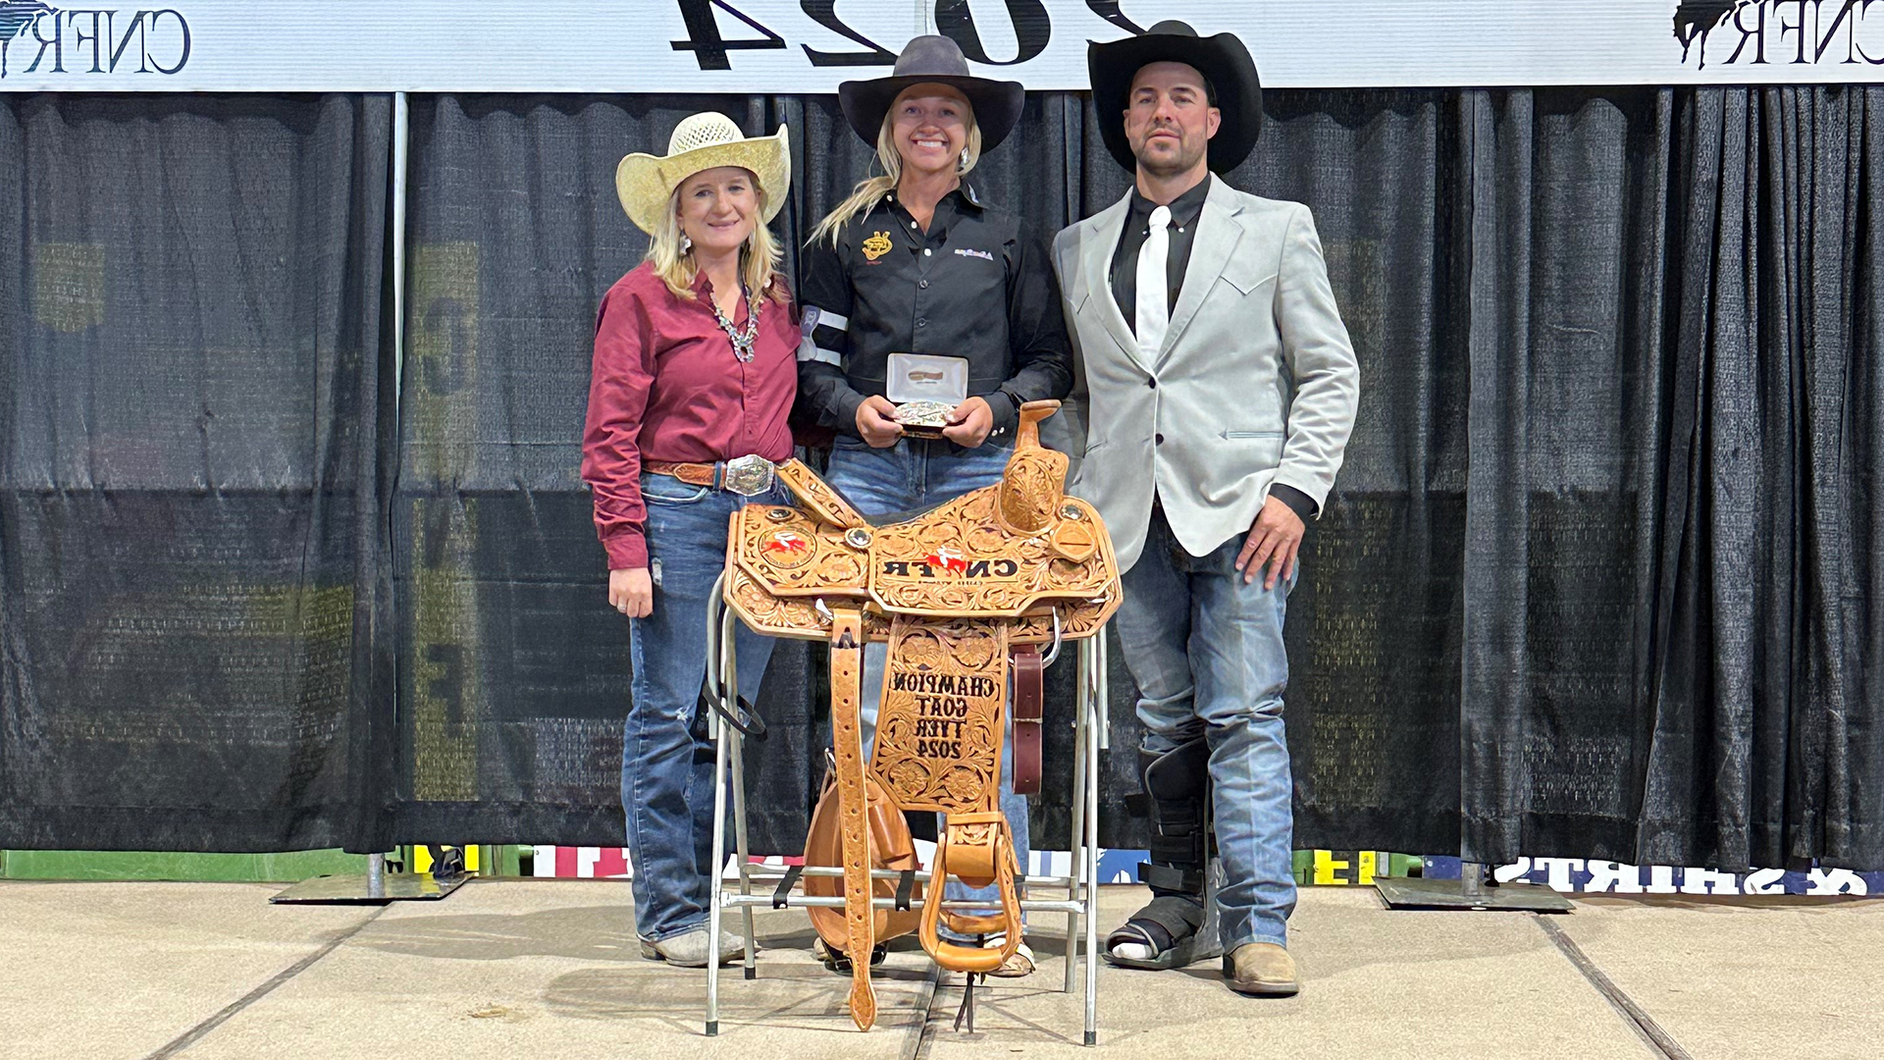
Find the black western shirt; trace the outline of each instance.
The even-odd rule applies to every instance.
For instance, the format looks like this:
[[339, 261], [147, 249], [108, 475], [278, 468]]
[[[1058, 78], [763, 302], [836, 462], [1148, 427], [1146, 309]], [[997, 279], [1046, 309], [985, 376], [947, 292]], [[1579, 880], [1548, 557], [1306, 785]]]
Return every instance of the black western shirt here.
[[805, 338], [799, 350], [799, 403], [823, 425], [856, 437], [855, 413], [867, 396], [883, 395], [890, 353], [955, 356], [968, 360], [968, 395], [984, 397], [994, 415], [989, 440], [1011, 445], [1021, 403], [1065, 397], [1072, 385], [1070, 351], [1057, 282], [1040, 242], [1021, 232], [1018, 216], [980, 201], [965, 185], [939, 201], [925, 232], [890, 192], [863, 216], [841, 226], [835, 248], [828, 237], [817, 240], [802, 255], [798, 294], [804, 315]]

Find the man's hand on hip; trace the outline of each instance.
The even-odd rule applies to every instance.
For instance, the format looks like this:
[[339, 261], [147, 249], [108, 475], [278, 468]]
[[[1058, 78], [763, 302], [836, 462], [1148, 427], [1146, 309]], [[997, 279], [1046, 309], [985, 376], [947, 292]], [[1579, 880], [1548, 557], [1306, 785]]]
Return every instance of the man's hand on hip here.
[[1298, 551], [1305, 532], [1305, 524], [1288, 505], [1270, 495], [1255, 521], [1237, 557], [1236, 570], [1244, 574], [1245, 584], [1252, 583], [1266, 564], [1265, 590], [1273, 589], [1279, 579], [1293, 578]]

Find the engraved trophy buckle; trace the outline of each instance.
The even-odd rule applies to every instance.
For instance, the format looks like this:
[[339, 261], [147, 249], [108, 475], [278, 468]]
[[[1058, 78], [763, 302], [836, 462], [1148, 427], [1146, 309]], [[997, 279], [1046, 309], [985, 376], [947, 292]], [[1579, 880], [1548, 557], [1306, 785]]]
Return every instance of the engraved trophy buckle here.
[[756, 454], [751, 454], [725, 462], [721, 486], [729, 492], [742, 496], [751, 497], [767, 491], [774, 483], [776, 468], [770, 461]]
[[895, 352], [887, 356], [885, 397], [896, 405], [895, 418], [907, 436], [920, 438], [940, 438], [954, 408], [966, 400], [969, 380], [969, 362], [963, 357]]

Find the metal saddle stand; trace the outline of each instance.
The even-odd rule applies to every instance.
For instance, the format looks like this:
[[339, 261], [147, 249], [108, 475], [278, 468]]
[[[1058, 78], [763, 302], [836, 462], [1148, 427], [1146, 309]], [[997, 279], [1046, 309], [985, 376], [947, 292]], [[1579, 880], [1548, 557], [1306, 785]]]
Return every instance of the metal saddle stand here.
[[[969, 979], [957, 1025], [973, 1028], [975, 983], [1015, 952], [1022, 911], [1067, 913], [1066, 991], [1074, 987], [1080, 914], [1086, 915], [1085, 1043], [1096, 1042], [1098, 749], [1104, 740], [1105, 654], [1101, 632], [1119, 603], [1118, 567], [1102, 522], [1090, 505], [1062, 494], [1066, 457], [1038, 444], [1038, 424], [1058, 407], [1053, 401], [1022, 406], [1022, 425], [1003, 480], [900, 522], [874, 526], [797, 460], [779, 468], [797, 506], [749, 506], [733, 516], [727, 567], [709, 612], [709, 732], [716, 745], [715, 849], [724, 850], [726, 782], [730, 771], [739, 890], [713, 887], [709, 931], [717, 932], [726, 906], [744, 912], [746, 979], [756, 977], [752, 908], [760, 905], [838, 908], [844, 911], [852, 1020], [867, 1031], [877, 1014], [869, 972], [879, 913], [908, 909], [913, 885], [924, 884], [919, 936], [940, 969], [964, 972]], [[831, 645], [832, 717], [843, 866], [783, 869], [749, 863], [740, 737], [763, 731], [737, 690], [732, 637], [736, 618], [767, 635], [820, 640]], [[1025, 878], [1028, 888], [1066, 888], [1066, 900], [1025, 899], [998, 788], [1010, 665], [1016, 668], [1016, 777], [1024, 776], [1023, 757], [1038, 763], [1039, 718], [1027, 716], [1027, 686], [1067, 640], [1079, 640], [1073, 805], [1074, 864], [1069, 876]], [[898, 810], [933, 810], [944, 814], [933, 863], [926, 872], [872, 868], [865, 785], [881, 789]], [[873, 758], [863, 762], [859, 714], [863, 645], [871, 640], [890, 644]], [[974, 886], [997, 885], [1002, 912], [992, 917], [966, 914], [990, 902], [945, 900], [943, 884], [951, 874]], [[843, 896], [793, 896], [792, 887], [803, 877], [842, 879]], [[709, 967], [706, 1034], [718, 1033], [718, 969]], [[937, 934], [942, 923], [985, 944], [955, 945]], [[759, 880], [777, 881], [771, 893], [753, 893]], [[1004, 934], [1002, 947], [986, 947], [986, 936]]]

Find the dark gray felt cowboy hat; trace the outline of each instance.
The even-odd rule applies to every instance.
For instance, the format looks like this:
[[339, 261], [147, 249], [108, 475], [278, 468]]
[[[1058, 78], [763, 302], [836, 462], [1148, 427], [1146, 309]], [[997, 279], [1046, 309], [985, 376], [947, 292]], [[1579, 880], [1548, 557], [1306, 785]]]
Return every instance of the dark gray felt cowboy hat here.
[[1104, 143], [1120, 165], [1132, 171], [1138, 163], [1125, 133], [1123, 115], [1128, 106], [1132, 81], [1141, 67], [1156, 62], [1178, 62], [1194, 67], [1204, 76], [1211, 93], [1211, 104], [1222, 111], [1219, 131], [1209, 142], [1207, 160], [1210, 169], [1220, 173], [1231, 171], [1246, 158], [1258, 139], [1262, 120], [1262, 92], [1256, 65], [1242, 41], [1232, 32], [1201, 38], [1187, 23], [1169, 19], [1156, 24], [1143, 34], [1108, 43], [1090, 42], [1088, 52], [1089, 75], [1095, 108]]
[[989, 151], [1005, 138], [1019, 121], [1024, 103], [1024, 87], [1020, 82], [995, 80], [971, 75], [960, 47], [947, 36], [927, 35], [911, 39], [898, 57], [891, 75], [875, 79], [842, 82], [838, 92], [842, 110], [854, 130], [868, 144], [875, 147], [884, 116], [899, 94], [911, 86], [928, 83], [947, 85], [962, 93], [970, 103], [982, 138], [982, 151]]

